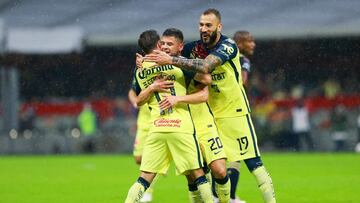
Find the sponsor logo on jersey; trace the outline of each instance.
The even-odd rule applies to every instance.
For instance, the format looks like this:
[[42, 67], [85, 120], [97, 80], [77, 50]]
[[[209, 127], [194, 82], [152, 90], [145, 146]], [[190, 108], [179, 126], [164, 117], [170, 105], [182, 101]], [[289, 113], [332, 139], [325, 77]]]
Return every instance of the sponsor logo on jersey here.
[[154, 121], [155, 128], [156, 127], [181, 127], [181, 122], [183, 122], [179, 119], [169, 119], [161, 118]]

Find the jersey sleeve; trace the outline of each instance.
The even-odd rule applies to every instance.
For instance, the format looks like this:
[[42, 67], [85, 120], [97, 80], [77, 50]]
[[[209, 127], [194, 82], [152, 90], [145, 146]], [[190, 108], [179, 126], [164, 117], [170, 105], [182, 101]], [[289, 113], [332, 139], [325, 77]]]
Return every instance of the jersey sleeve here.
[[217, 56], [222, 59], [222, 64], [223, 64], [227, 61], [232, 59], [235, 57], [236, 57], [238, 50], [236, 44], [230, 39], [225, 39], [227, 40], [223, 40], [219, 46], [213, 51], [209, 54]]
[[130, 88], [135, 91], [136, 94], [139, 95], [141, 91], [141, 89], [136, 77], [136, 70], [138, 69], [134, 68], [132, 82], [131, 81], [131, 86]]
[[242, 70], [249, 72], [251, 71], [251, 67], [250, 60], [247, 58], [243, 56], [240, 57], [240, 62]]

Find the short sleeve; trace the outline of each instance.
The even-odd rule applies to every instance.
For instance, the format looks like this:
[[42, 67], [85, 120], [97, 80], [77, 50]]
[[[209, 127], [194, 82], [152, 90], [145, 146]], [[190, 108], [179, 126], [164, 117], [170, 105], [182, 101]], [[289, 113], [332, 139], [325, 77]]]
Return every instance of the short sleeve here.
[[251, 67], [250, 60], [247, 58], [243, 56], [240, 57], [240, 62], [242, 70], [249, 72], [251, 71]]
[[228, 38], [222, 41], [215, 50], [210, 53], [212, 55], [218, 56], [222, 60], [222, 64], [223, 64], [227, 61], [232, 59], [235, 57], [236, 57], [238, 50], [236, 45], [233, 40], [232, 40]]

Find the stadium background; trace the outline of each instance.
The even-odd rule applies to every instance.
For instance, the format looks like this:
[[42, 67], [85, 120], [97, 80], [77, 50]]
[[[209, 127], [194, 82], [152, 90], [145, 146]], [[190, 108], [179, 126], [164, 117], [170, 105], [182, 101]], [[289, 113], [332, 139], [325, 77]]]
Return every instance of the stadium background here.
[[[169, 27], [177, 27], [184, 31], [186, 41], [198, 39], [197, 23], [200, 13], [209, 6], [219, 9], [223, 18], [223, 34], [230, 36], [237, 30], [246, 29], [254, 34], [257, 45], [252, 61], [252, 70], [248, 92], [253, 112], [253, 117], [264, 159], [272, 175], [279, 202], [360, 202], [357, 195], [359, 178], [359, 156], [353, 152], [358, 138], [359, 127], [357, 121], [360, 111], [360, 11], [360, 2], [355, 0], [326, 0], [212, 1], [194, 0], [190, 1], [100, 0], [0, 0], [0, 88], [0, 202], [117, 202], [125, 198], [126, 191], [138, 175], [137, 167], [131, 157], [132, 146], [136, 129], [136, 110], [131, 107], [126, 97], [129, 87], [137, 48], [136, 39], [143, 30], [153, 28], [160, 32]], [[316, 152], [304, 153], [293, 153], [290, 112], [297, 99], [303, 97], [311, 114], [312, 134]], [[185, 180], [175, 178], [170, 171], [169, 177], [158, 184], [154, 202], [187, 202]], [[344, 107], [347, 133], [345, 153], [332, 153], [334, 145], [331, 135], [332, 129], [331, 116], [336, 107]], [[98, 117], [97, 133], [91, 137], [94, 142], [87, 146], [88, 137], [79, 132], [78, 117], [86, 103], [91, 105]], [[247, 202], [260, 202], [260, 195], [252, 178], [243, 166], [239, 192]], [[306, 144], [302, 143], [302, 151], [307, 151]], [[79, 156], [91, 152], [91, 156]], [[172, 201], [169, 194], [177, 200]], [[172, 187], [177, 184], [184, 186]]]

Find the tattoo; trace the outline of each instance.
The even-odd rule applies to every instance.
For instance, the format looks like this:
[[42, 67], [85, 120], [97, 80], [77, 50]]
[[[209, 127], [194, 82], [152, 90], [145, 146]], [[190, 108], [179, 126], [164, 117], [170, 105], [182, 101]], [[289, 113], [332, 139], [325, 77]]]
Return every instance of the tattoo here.
[[173, 57], [172, 61], [173, 65], [178, 66], [183, 69], [192, 71], [196, 72], [205, 73], [211, 73], [214, 69], [222, 64], [222, 59], [217, 56], [213, 55], [209, 55], [204, 59], [190, 59], [178, 57]]

